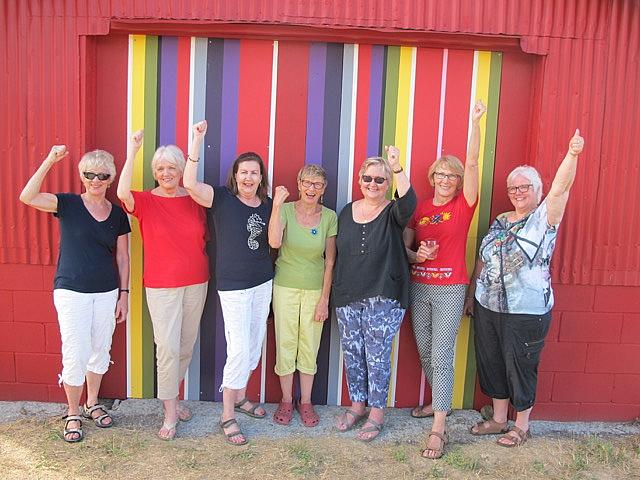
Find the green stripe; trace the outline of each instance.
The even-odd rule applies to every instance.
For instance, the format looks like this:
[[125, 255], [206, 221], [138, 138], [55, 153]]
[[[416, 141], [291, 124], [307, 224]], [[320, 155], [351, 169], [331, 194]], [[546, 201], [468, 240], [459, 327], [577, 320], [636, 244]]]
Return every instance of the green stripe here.
[[[497, 123], [499, 104], [502, 57], [501, 52], [492, 52], [489, 77], [488, 102], [485, 139], [483, 158], [482, 191], [479, 207], [479, 213], [477, 233], [478, 245], [488, 229], [490, 219], [493, 184], [497, 130]], [[463, 399], [463, 408], [473, 408], [476, 382], [476, 358], [474, 340], [474, 324], [471, 320], [468, 344], [468, 352]]]
[[[144, 118], [145, 143], [144, 156], [143, 185], [144, 190], [154, 189], [156, 185], [151, 168], [151, 163], [157, 143], [157, 114], [158, 72], [158, 36], [146, 36], [145, 72], [145, 84], [144, 103], [145, 107]], [[155, 357], [152, 325], [145, 294], [143, 294], [142, 325], [142, 398], [155, 398]]]
[[[380, 155], [384, 155], [384, 145], [393, 145], [395, 142], [395, 137], [398, 95], [400, 50], [400, 46], [387, 46], [385, 49], [384, 95], [383, 102], [383, 122], [380, 149], [379, 147]], [[390, 188], [387, 192], [387, 196], [390, 200], [393, 193]]]

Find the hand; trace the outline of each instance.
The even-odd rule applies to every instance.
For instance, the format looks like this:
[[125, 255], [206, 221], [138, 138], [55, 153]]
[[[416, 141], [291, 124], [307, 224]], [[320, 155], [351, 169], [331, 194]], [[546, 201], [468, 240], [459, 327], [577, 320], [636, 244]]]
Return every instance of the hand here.
[[136, 153], [141, 147], [143, 142], [144, 132], [142, 129], [133, 133], [130, 138], [129, 147], [135, 151]]
[[274, 206], [282, 206], [282, 205], [285, 201], [289, 195], [289, 193], [285, 186], [277, 186], [275, 190], [275, 193], [273, 198], [273, 202]]
[[116, 305], [115, 316], [116, 324], [122, 323], [122, 322], [126, 321], [128, 310], [128, 296], [121, 295]]
[[416, 262], [419, 263], [423, 263], [428, 257], [428, 253], [429, 253], [425, 242], [421, 241], [417, 251], [416, 254]]
[[204, 137], [206, 133], [207, 129], [207, 122], [208, 121], [204, 120], [193, 125], [192, 129], [194, 138]]
[[584, 145], [584, 138], [580, 136], [580, 132], [577, 128], [574, 134], [569, 143], [569, 153], [576, 156], [582, 152]]
[[401, 166], [399, 160], [400, 150], [395, 146], [385, 146], [385, 150], [387, 154], [387, 159], [390, 166], [393, 171], [398, 169], [393, 167]]
[[464, 315], [471, 317], [473, 317], [474, 305], [474, 298], [472, 297], [466, 297], [464, 303], [463, 311]]
[[477, 123], [487, 111], [487, 108], [480, 99], [475, 104], [473, 108], [471, 116], [472, 118], [472, 122]]
[[53, 163], [57, 163], [59, 161], [63, 158], [69, 155], [66, 145], [53, 145], [46, 159], [49, 160]]
[[315, 315], [314, 319], [318, 322], [324, 322], [328, 317], [328, 299], [321, 298], [316, 306], [315, 311]]

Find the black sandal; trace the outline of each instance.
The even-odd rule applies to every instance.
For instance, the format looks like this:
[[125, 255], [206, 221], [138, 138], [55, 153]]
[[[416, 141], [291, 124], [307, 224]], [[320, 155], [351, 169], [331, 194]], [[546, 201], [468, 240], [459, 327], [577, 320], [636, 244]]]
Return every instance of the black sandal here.
[[[85, 418], [92, 419], [97, 427], [102, 428], [110, 428], [113, 424], [113, 420], [109, 413], [104, 405], [100, 404], [96, 404], [89, 408], [85, 403], [83, 406], [83, 415]], [[92, 413], [96, 411], [105, 412], [97, 417], [93, 417]], [[108, 419], [112, 420], [106, 424], [102, 420]]]
[[[82, 418], [78, 415], [66, 415], [61, 418], [65, 421], [63, 432], [63, 440], [69, 443], [76, 443], [81, 441], [84, 437], [82, 427]], [[74, 421], [79, 422], [79, 427], [75, 428], [68, 428], [68, 424]], [[71, 434], [77, 434], [78, 436], [69, 437], [67, 436]]]

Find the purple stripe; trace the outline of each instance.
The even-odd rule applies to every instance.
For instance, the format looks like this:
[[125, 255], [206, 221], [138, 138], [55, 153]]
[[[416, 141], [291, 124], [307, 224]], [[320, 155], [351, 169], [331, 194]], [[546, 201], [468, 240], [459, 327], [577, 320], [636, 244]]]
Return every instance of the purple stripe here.
[[159, 85], [159, 107], [158, 112], [159, 118], [158, 145], [175, 144], [176, 120], [177, 56], [178, 41], [177, 37], [169, 37], [165, 36], [160, 38], [159, 67], [160, 74]]
[[240, 40], [226, 40], [224, 42], [224, 49], [222, 84], [221, 135], [221, 148], [220, 169], [221, 183], [223, 183], [229, 169], [232, 165], [237, 155], [238, 100], [239, 78], [240, 48]]
[[305, 164], [320, 164], [322, 160], [323, 130], [325, 86], [327, 43], [311, 43], [310, 47], [309, 56], [308, 94], [307, 117], [306, 142], [306, 149]]
[[384, 46], [377, 45], [372, 47], [370, 87], [369, 110], [369, 119], [367, 137], [367, 157], [380, 155], [381, 125], [381, 117], [383, 89], [384, 51]]

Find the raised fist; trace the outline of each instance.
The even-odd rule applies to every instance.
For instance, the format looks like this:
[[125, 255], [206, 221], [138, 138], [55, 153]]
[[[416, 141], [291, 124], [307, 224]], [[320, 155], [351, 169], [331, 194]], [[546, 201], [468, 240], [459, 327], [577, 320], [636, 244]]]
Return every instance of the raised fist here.
[[584, 145], [584, 138], [580, 136], [580, 132], [577, 128], [574, 134], [569, 143], [569, 152], [573, 155], [578, 155], [582, 152]]
[[273, 201], [274, 205], [276, 205], [281, 206], [285, 201], [289, 195], [289, 193], [285, 186], [277, 186], [274, 194]]
[[207, 130], [207, 124], [206, 120], [203, 120], [193, 125], [192, 129], [194, 137], [201, 137], [205, 135]]
[[135, 132], [131, 135], [130, 142], [130, 146], [137, 150], [141, 147], [143, 142], [144, 132], [143, 130], [139, 130]]
[[486, 112], [487, 108], [480, 99], [475, 104], [472, 111], [472, 121], [474, 122], [478, 122]]
[[53, 162], [57, 162], [68, 155], [69, 153], [67, 149], [66, 145], [53, 145], [47, 158]]
[[387, 158], [389, 163], [392, 167], [399, 164], [399, 157], [400, 153], [399, 149], [395, 146], [385, 146], [385, 150], [387, 154]]

